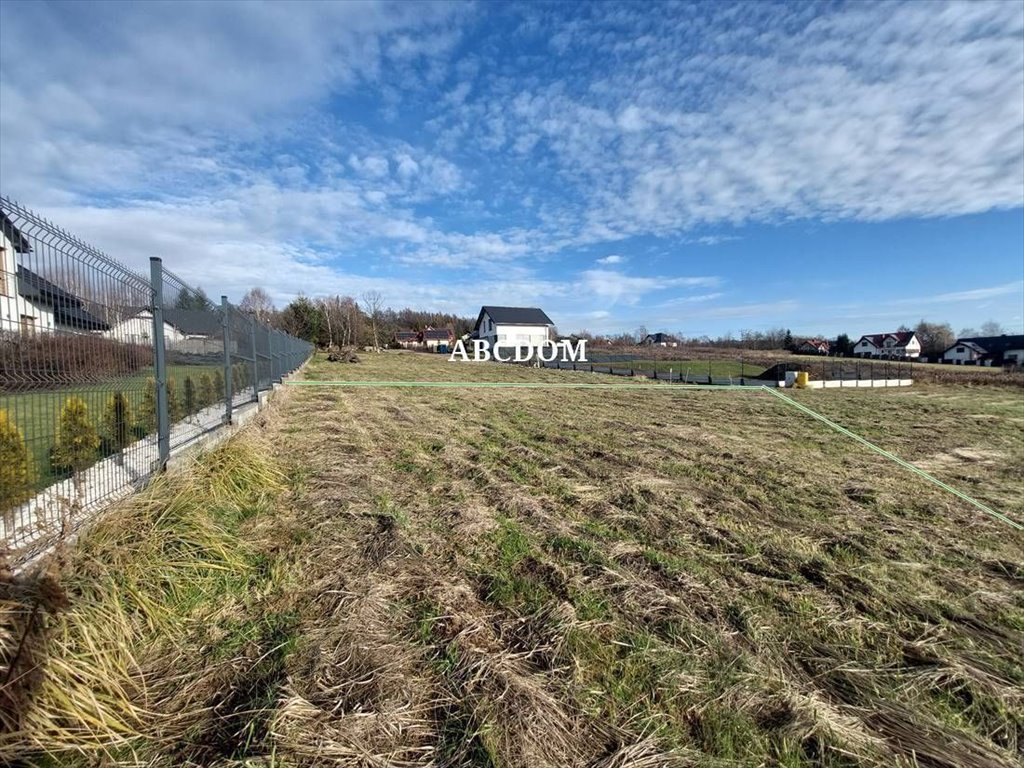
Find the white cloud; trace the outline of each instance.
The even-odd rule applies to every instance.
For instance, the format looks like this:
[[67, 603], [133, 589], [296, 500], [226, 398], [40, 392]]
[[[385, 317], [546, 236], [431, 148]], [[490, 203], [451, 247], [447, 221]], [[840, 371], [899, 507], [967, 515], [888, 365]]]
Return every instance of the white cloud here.
[[[564, 182], [576, 190], [589, 227], [602, 223], [611, 231], [630, 234], [672, 234], [701, 225], [805, 218], [880, 220], [911, 216], [948, 216], [1024, 205], [1024, 4], [980, 2], [968, 4], [857, 4], [825, 13], [810, 6], [793, 6], [770, 17], [725, 18], [706, 6], [681, 25], [674, 9], [605, 7], [590, 18], [567, 20], [549, 40], [558, 50], [589, 51], [599, 76], [582, 67], [565, 80], [535, 86], [481, 106], [491, 118], [490, 133], [508, 141], [539, 133]], [[624, 46], [608, 27], [654, 30], [641, 46]], [[711, 245], [725, 238], [708, 235], [696, 242]], [[616, 61], [613, 70], [599, 68], [607, 59]]]
[[618, 271], [603, 269], [593, 269], [582, 272], [580, 283], [580, 291], [599, 299], [614, 303], [635, 304], [647, 294], [672, 288], [715, 286], [720, 282], [719, 278], [711, 276], [693, 277], [652, 277], [630, 276]]
[[621, 264], [625, 262], [625, 258], [620, 255], [611, 255], [597, 259], [597, 263], [604, 265], [612, 265]]

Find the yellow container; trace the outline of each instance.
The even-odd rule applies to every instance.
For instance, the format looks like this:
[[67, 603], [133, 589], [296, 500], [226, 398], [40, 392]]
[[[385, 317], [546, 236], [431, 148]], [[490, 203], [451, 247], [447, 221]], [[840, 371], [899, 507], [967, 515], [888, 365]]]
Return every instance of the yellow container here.
[[809, 372], [805, 371], [799, 371], [797, 373], [795, 385], [798, 388], [807, 388], [809, 381]]

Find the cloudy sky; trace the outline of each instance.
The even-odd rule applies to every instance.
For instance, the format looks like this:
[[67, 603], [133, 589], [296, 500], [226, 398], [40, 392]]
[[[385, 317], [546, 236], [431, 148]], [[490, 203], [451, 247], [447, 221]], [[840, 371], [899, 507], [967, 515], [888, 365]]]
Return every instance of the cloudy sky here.
[[563, 331], [670, 330], [695, 335], [785, 325], [797, 332], [877, 332], [926, 317], [962, 327], [993, 319], [1020, 333], [1024, 300], [1024, 3], [674, 4], [184, 3], [4, 3], [0, 4], [0, 190], [123, 261], [141, 267], [152, 254], [211, 294], [238, 298], [250, 286], [263, 285], [281, 305], [297, 294], [382, 292], [388, 304], [474, 313], [482, 303], [542, 305]]

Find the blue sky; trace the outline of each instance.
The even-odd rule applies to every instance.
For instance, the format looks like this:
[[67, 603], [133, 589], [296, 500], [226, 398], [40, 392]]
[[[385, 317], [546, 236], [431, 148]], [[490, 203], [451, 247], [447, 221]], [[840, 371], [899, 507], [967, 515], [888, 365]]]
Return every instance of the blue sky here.
[[400, 3], [52, 4], [0, 3], [0, 190], [133, 266], [156, 254], [184, 278], [235, 299], [260, 284], [281, 304], [298, 294], [381, 292], [388, 304], [474, 314], [481, 303], [542, 305], [563, 331], [669, 330], [699, 335], [786, 325], [796, 333], [879, 332], [926, 317], [961, 328], [995, 320], [1016, 333], [1024, 329], [1024, 4], [1019, 3], [467, 4]]

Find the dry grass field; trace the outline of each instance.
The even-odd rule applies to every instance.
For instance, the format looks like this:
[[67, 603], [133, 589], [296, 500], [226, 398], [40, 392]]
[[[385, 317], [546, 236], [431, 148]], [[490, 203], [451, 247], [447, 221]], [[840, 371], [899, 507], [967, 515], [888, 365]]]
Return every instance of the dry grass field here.
[[[360, 365], [311, 362], [305, 380], [586, 382], [631, 385], [628, 389], [288, 387], [255, 428], [109, 514], [35, 582], [8, 582], [4, 735], [0, 755], [29, 764], [63, 765], [632, 767], [677, 766], [1015, 766], [1024, 749], [1024, 535], [760, 391], [700, 390], [579, 373], [445, 362], [443, 357], [398, 352], [364, 356]], [[930, 383], [907, 389], [803, 391], [797, 399], [1018, 521], [1024, 520], [1024, 403], [1019, 389]]]

